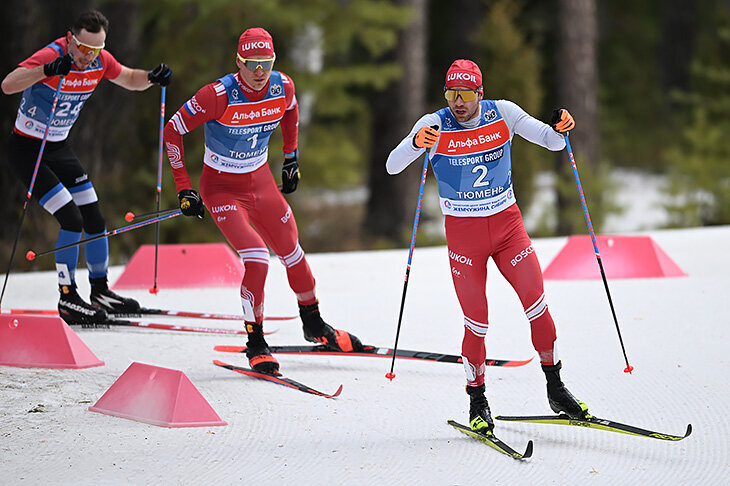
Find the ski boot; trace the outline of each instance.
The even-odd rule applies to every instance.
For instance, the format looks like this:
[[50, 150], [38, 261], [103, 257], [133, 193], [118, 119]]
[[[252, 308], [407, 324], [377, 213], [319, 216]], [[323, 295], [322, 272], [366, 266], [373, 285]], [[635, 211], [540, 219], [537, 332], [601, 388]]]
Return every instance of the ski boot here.
[[246, 329], [248, 334], [248, 338], [246, 350], [246, 355], [249, 360], [249, 363], [252, 369], [257, 372], [275, 375], [279, 373], [279, 362], [272, 356], [264, 337], [262, 323], [246, 323]]
[[554, 365], [541, 365], [547, 380], [547, 394], [550, 407], [555, 413], [559, 413], [563, 412], [572, 418], [585, 418], [588, 414], [588, 406], [576, 398], [570, 393], [562, 382], [560, 376], [560, 372], [562, 365], [560, 361]]
[[491, 413], [485, 393], [485, 384], [474, 387], [466, 385], [466, 391], [470, 398], [470, 406], [469, 419], [470, 427], [475, 431], [486, 434], [490, 433], [494, 429], [494, 424]]
[[359, 339], [355, 336], [345, 331], [333, 328], [324, 322], [319, 312], [318, 301], [310, 305], [299, 305], [299, 310], [303, 325], [304, 339], [310, 342], [322, 344], [329, 349], [338, 351], [349, 352], [357, 352], [362, 351], [363, 347]]
[[137, 301], [133, 299], [120, 296], [108, 288], [107, 277], [90, 278], [91, 288], [90, 301], [93, 306], [104, 310], [109, 314], [139, 315], [141, 311], [141, 307]]
[[58, 304], [58, 309], [60, 317], [69, 325], [81, 324], [82, 325], [90, 325], [105, 324], [109, 320], [107, 313], [103, 310], [87, 303], [79, 296], [75, 284], [71, 285], [63, 285], [59, 286], [60, 296]]

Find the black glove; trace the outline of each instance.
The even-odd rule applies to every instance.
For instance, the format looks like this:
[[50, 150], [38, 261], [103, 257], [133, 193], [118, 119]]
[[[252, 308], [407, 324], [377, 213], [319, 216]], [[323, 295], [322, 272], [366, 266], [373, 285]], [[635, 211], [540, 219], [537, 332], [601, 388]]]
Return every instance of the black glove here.
[[288, 194], [294, 192], [297, 188], [299, 180], [298, 148], [293, 154], [285, 157], [284, 163], [282, 169], [282, 185], [281, 192], [284, 194]]
[[184, 189], [178, 193], [178, 198], [180, 202], [180, 208], [184, 216], [196, 216], [200, 219], [204, 219], [205, 208], [199, 194], [193, 189]]
[[43, 65], [43, 69], [44, 73], [47, 77], [58, 76], [66, 76], [70, 72], [73, 62], [72, 57], [67, 53], [66, 55], [57, 57], [56, 59], [50, 62]]
[[171, 79], [172, 73], [171, 69], [165, 63], [161, 63], [156, 67], [153, 70], [149, 71], [147, 76], [149, 81], [160, 85], [164, 87], [169, 85]]

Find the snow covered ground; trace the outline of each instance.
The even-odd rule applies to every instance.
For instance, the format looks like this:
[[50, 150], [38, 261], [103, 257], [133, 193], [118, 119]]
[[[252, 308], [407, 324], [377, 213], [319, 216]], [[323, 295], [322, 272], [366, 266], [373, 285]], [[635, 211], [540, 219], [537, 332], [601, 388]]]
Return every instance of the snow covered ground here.
[[[496, 430], [503, 440], [521, 451], [529, 439], [534, 440], [534, 457], [520, 463], [448, 427], [446, 419], [467, 420], [468, 404], [461, 365], [397, 361], [393, 383], [384, 378], [391, 361], [377, 358], [278, 356], [284, 374], [328, 393], [344, 384], [342, 396], [329, 400], [253, 379], [212, 365], [213, 358], [245, 366], [245, 357], [212, 351], [216, 344], [244, 344], [242, 337], [119, 328], [108, 330], [75, 330], [106, 366], [81, 370], [59, 370], [0, 367], [0, 484], [435, 484], [614, 484], [728, 484], [730, 469], [728, 318], [721, 305], [730, 293], [730, 227], [648, 232], [689, 276], [684, 278], [610, 281], [610, 286], [629, 359], [636, 369], [632, 376], [623, 373], [623, 358], [601, 281], [547, 281], [545, 290], [557, 324], [564, 379], [572, 392], [587, 403], [594, 415], [678, 435], [692, 422], [694, 433], [682, 442], [668, 442], [576, 427], [499, 423]], [[364, 343], [393, 346], [407, 256], [406, 250], [309, 255], [325, 319], [360, 336]], [[133, 361], [183, 370], [228, 425], [224, 427], [168, 429], [87, 411]], [[446, 250], [442, 248], [416, 248], [399, 347], [459, 354], [463, 322], [451, 284]], [[492, 266], [489, 287], [491, 325], [488, 336], [488, 357], [522, 359], [534, 356], [526, 319], [514, 293]], [[521, 368], [489, 368], [487, 379], [488, 396], [494, 414], [549, 414], [540, 364], [533, 362]], [[147, 306], [185, 310], [239, 313], [237, 288], [190, 290], [163, 290], [155, 297], [142, 290], [130, 293]], [[47, 273], [12, 275], [3, 308], [56, 307], [55, 276]], [[296, 315], [296, 304], [279, 263], [272, 259], [266, 293], [268, 315]], [[270, 344], [303, 344], [299, 321], [269, 322]], [[565, 237], [534, 240], [544, 269], [566, 241]], [[225, 322], [167, 319], [181, 324], [223, 327]], [[89, 293], [83, 272], [79, 277], [82, 294]], [[112, 282], [122, 270], [115, 267]]]

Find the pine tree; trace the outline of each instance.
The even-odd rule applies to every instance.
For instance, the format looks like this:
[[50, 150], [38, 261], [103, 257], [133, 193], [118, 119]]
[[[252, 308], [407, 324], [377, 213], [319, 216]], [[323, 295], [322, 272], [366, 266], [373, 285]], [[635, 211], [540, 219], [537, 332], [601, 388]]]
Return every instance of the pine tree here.
[[688, 226], [730, 224], [730, 171], [727, 164], [730, 159], [730, 146], [727, 142], [727, 135], [730, 131], [730, 44], [730, 9], [718, 7], [716, 18], [720, 24], [714, 35], [704, 36], [698, 46], [697, 56], [692, 68], [692, 91], [675, 94], [675, 99], [689, 106], [687, 121], [681, 130], [679, 139], [667, 153], [667, 160], [671, 168], [671, 178], [668, 192], [674, 199], [668, 207], [672, 225]]

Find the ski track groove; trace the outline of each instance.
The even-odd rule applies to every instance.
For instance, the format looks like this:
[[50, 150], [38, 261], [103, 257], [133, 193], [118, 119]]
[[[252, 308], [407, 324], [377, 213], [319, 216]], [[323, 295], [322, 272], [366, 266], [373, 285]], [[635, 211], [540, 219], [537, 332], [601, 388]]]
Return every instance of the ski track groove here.
[[[0, 484], [246, 484], [499, 484], [609, 484], [727, 484], [730, 424], [722, 415], [730, 402], [724, 371], [730, 363], [724, 348], [729, 332], [717, 322], [727, 287], [728, 262], [709, 257], [730, 242], [730, 228], [657, 232], [656, 241], [691, 275], [683, 279], [610, 281], [625, 343], [636, 372], [626, 376], [601, 282], [546, 282], [546, 294], [557, 325], [565, 385], [598, 416], [670, 434], [682, 434], [690, 422], [694, 433], [684, 441], [670, 442], [577, 427], [497, 422], [496, 435], [520, 452], [532, 438], [534, 455], [526, 461], [513, 460], [447, 426], [446, 419], [467, 422], [468, 399], [464, 391], [464, 371], [460, 365], [396, 360], [396, 379], [391, 383], [383, 377], [390, 367], [390, 359], [342, 357], [278, 356], [285, 375], [327, 393], [344, 384], [342, 395], [331, 401], [213, 366], [213, 358], [246, 365], [245, 356], [213, 352], [214, 344], [245, 344], [245, 337], [120, 328], [74, 331], [107, 366], [82, 370], [46, 370], [0, 367], [0, 458]], [[311, 255], [325, 320], [371, 343], [392, 346], [407, 250]], [[87, 411], [133, 360], [183, 370], [228, 425], [224, 427], [167, 429]], [[463, 329], [444, 248], [418, 248], [399, 343], [402, 348], [458, 353]], [[487, 394], [494, 415], [548, 414], [544, 378], [537, 362], [519, 368], [487, 370]], [[492, 357], [521, 359], [532, 356], [529, 329], [513, 291], [493, 270], [490, 277], [490, 326], [487, 351]], [[195, 308], [234, 314], [238, 289], [164, 290], [154, 299], [144, 290], [129, 294], [152, 308]], [[51, 307], [56, 303], [55, 273], [11, 275], [6, 302], [9, 307]], [[296, 313], [284, 270], [272, 264], [265, 294], [279, 315]], [[300, 322], [267, 324], [267, 330], [279, 329], [267, 339], [270, 344], [303, 344]], [[541, 257], [557, 254], [565, 239], [534, 240]], [[382, 304], [375, 307], [363, 296], [376, 295]], [[27, 412], [42, 403], [44, 412]], [[86, 286], [82, 269], [76, 279]]]
[[[678, 444], [596, 430], [538, 424], [512, 424], [497, 422], [497, 435], [517, 450], [523, 450], [529, 438], [535, 442], [535, 454], [523, 463], [499, 454], [446, 425], [447, 417], [466, 422], [469, 401], [463, 390], [463, 369], [457, 365], [396, 361], [396, 380], [391, 384], [383, 376], [391, 364], [387, 359], [339, 357], [279, 357], [283, 373], [327, 393], [344, 383], [343, 395], [333, 400], [309, 395], [271, 383], [249, 378], [207, 363], [197, 364], [186, 373], [215, 409], [228, 410], [222, 417], [229, 426], [194, 429], [164, 429], [86, 411], [130, 364], [126, 358], [108, 358], [106, 367], [77, 370], [0, 369], [5, 393], [20, 393], [29, 387], [40, 389], [34, 401], [45, 405], [43, 413], [27, 414], [37, 404], [27, 401], [27, 410], [19, 409], [2, 422], [25, 421], [27, 433], [10, 431], [10, 441], [31, 442], [35, 430], [62, 408], [72, 409], [75, 417], [92, 424], [69, 444], [50, 439], [40, 445], [40, 463], [45, 474], [66, 483], [82, 472], [81, 484], [104, 484], [111, 476], [128, 480], [254, 482], [264, 484], [302, 480], [363, 484], [363, 476], [377, 482], [406, 482], [413, 472], [424, 471], [436, 483], [468, 484], [477, 474], [492, 478], [513, 477], [516, 470], [525, 481], [538, 481], [547, 474], [551, 484], [577, 483], [590, 478], [600, 483], [613, 480], [613, 471], [624, 471], [635, 482], [684, 480], [711, 484], [718, 480], [726, 464], [727, 445], [707, 459], [695, 442], [711, 427], [721, 427], [726, 434], [728, 425], [712, 423], [717, 418], [707, 404], [713, 397], [695, 392], [692, 376], [683, 376], [677, 385], [687, 393], [675, 394], [661, 382], [652, 385], [659, 393], [643, 393], [650, 380], [637, 376], [596, 381], [577, 369], [563, 375], [567, 385], [588, 404], [596, 415], [674, 434], [682, 433], [686, 424], [646, 410], [692, 409], [693, 435]], [[510, 369], [488, 369], [487, 388], [493, 414], [548, 413], [542, 376], [535, 367], [523, 374]], [[133, 465], [122, 455], [115, 461], [90, 468], [82, 458], [96, 450], [114, 450], [116, 438], [132, 432], [132, 445], [151, 448], [150, 456], [136, 459]], [[179, 362], [159, 364], [186, 370], [188, 339], [155, 333], [147, 338], [145, 354], [152, 358], [163, 345], [180, 346]], [[162, 473], [157, 466], [154, 451], [164, 451], [186, 461], [187, 467]], [[81, 334], [91, 347], [101, 341], [139, 334], [96, 330]], [[208, 352], [208, 356], [245, 366], [245, 355]], [[356, 442], [366, 460], [356, 464], [342, 452], [351, 448]], [[601, 459], [584, 462], [580, 451], [599, 451]], [[195, 347], [220, 343], [220, 338], [204, 336], [205, 343], [194, 342]], [[657, 475], [666, 461], [675, 464], [671, 471]], [[434, 408], [440, 410], [438, 420], [422, 418], [433, 415]], [[451, 465], [433, 468], [430, 459]], [[609, 397], [606, 390], [621, 390]]]
[[[496, 421], [495, 432], [509, 444], [514, 445], [505, 439], [507, 431], [520, 433], [522, 440], [533, 439], [535, 452], [529, 462], [547, 470], [550, 477], [556, 478], [552, 484], [578, 484], [588, 480], [609, 484], [623, 483], [629, 475], [632, 484], [676, 484], [683, 481], [689, 484], [723, 484], [723, 474], [727, 473], [728, 442], [724, 442], [710, 454], [701, 444], [707, 440], [708, 430], [725, 437], [730, 431], [727, 422], [718, 422], [716, 412], [707, 403], [722, 402], [721, 398], [699, 389], [694, 379], [688, 376], [674, 376], [671, 386], [650, 376], [619, 376], [597, 380], [592, 379], [589, 374], [574, 369], [562, 374], [566, 386], [589, 405], [589, 411], [599, 417], [675, 435], [683, 435], [688, 423], [693, 423], [693, 433], [678, 443], [605, 431], [566, 426]], [[514, 380], [497, 380], [492, 387], [487, 377], [487, 392], [493, 415], [550, 415], [542, 379], [534, 373], [528, 377], [521, 376]], [[505, 397], [519, 397], [521, 389], [524, 397], [508, 407], [494, 406]], [[581, 450], [598, 452], [590, 462], [582, 460]], [[685, 414], [667, 416], [661, 412], [665, 410], [688, 410]], [[524, 395], [525, 384], [538, 392]], [[671, 462], [672, 468], [661, 467]], [[677, 389], [683, 390], [682, 394], [674, 393]]]

